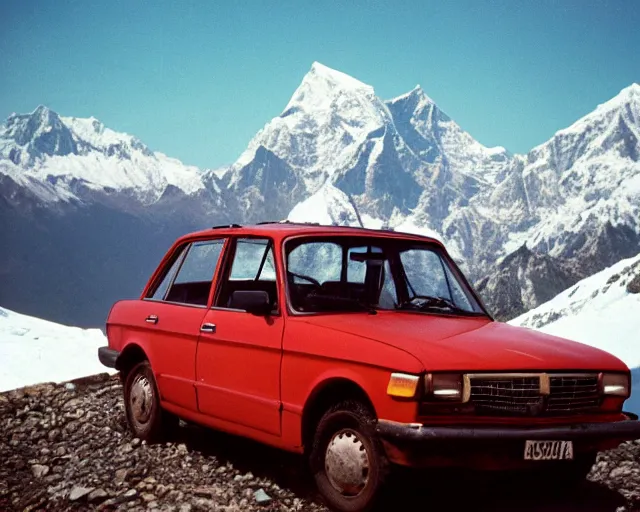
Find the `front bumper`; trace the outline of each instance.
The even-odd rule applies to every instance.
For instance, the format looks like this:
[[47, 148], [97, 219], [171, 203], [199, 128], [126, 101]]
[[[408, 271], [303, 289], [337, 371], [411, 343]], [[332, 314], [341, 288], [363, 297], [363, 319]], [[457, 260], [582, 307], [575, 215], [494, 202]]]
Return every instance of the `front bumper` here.
[[539, 461], [524, 460], [525, 445], [527, 440], [552, 441], [572, 441], [576, 456], [592, 453], [614, 448], [624, 441], [640, 439], [640, 423], [635, 415], [625, 413], [627, 420], [598, 423], [582, 423], [570, 425], [548, 425], [532, 427], [500, 426], [434, 426], [415, 423], [401, 423], [385, 420], [379, 420], [376, 428], [388, 458], [393, 462], [400, 465], [418, 467], [439, 467], [450, 466], [486, 470], [506, 470], [527, 468]]
[[412, 442], [453, 441], [549, 440], [600, 440], [613, 439], [622, 441], [640, 439], [640, 423], [635, 416], [629, 413], [624, 413], [629, 419], [621, 421], [596, 423], [582, 423], [570, 425], [537, 427], [487, 427], [483, 426], [467, 427], [433, 426], [412, 423], [408, 424], [385, 420], [378, 420], [377, 431], [381, 437], [390, 441]]
[[120, 352], [110, 348], [108, 346], [98, 347], [98, 357], [100, 362], [105, 366], [111, 368], [116, 368], [117, 360], [120, 354]]

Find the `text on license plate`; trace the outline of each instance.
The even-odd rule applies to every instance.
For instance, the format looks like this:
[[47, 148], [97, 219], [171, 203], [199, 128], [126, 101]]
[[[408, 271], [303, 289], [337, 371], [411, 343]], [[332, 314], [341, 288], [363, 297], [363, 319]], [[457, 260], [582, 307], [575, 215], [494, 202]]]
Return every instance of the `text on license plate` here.
[[573, 446], [572, 441], [549, 441], [527, 440], [525, 444], [524, 459], [529, 460], [556, 460], [573, 459]]

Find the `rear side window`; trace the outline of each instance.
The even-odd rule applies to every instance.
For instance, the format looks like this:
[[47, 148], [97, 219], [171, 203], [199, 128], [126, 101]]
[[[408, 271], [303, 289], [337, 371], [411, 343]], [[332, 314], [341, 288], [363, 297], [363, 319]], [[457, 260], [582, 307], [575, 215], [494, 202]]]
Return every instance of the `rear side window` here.
[[157, 287], [151, 294], [147, 295], [147, 297], [157, 300], [163, 300], [170, 285], [173, 281], [177, 272], [182, 262], [185, 252], [186, 246], [182, 246], [177, 255]]
[[214, 275], [222, 250], [224, 243], [223, 239], [194, 242], [188, 246], [173, 264], [154, 293], [152, 298], [170, 302], [206, 306]]
[[178, 284], [204, 282], [211, 282], [219, 259], [223, 244], [223, 240], [216, 240], [212, 241], [196, 242], [192, 244], [180, 269], [174, 282], [174, 286]]
[[275, 281], [275, 264], [273, 256], [273, 250], [270, 241], [266, 239], [240, 239], [237, 243], [233, 264], [230, 277], [231, 280], [246, 280]]

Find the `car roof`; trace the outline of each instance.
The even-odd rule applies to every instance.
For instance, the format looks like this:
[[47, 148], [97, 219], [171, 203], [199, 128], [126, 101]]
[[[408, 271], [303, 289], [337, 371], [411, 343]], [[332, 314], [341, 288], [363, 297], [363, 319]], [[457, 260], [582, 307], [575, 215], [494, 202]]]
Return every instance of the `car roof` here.
[[333, 235], [372, 236], [388, 238], [406, 239], [434, 243], [444, 248], [440, 241], [434, 238], [423, 235], [409, 233], [387, 229], [374, 229], [359, 227], [331, 225], [324, 225], [317, 223], [300, 223], [288, 221], [274, 221], [272, 222], [262, 222], [255, 224], [243, 226], [236, 224], [219, 225], [211, 228], [186, 234], [179, 241], [184, 241], [195, 238], [205, 238], [223, 235], [244, 236], [267, 236], [281, 240], [288, 237], [300, 235], [318, 235], [329, 236]]

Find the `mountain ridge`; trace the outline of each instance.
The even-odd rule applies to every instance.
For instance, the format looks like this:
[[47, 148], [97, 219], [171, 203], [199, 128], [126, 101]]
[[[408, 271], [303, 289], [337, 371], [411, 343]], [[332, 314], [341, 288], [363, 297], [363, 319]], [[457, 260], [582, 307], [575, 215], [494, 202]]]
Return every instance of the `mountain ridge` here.
[[[492, 273], [499, 263], [524, 244], [535, 254], [544, 255], [569, 267], [595, 272], [640, 248], [640, 144], [640, 86], [633, 84], [525, 155], [512, 154], [501, 146], [486, 148], [444, 113], [419, 85], [402, 95], [386, 100], [377, 97], [372, 86], [315, 61], [281, 113], [262, 126], [233, 165], [217, 170], [202, 170], [153, 151], [133, 136], [112, 131], [94, 118], [63, 117], [41, 105], [30, 114], [13, 114], [0, 129], [0, 208], [13, 209], [18, 217], [39, 208], [58, 212], [60, 224], [69, 221], [77, 212], [95, 207], [134, 216], [137, 229], [165, 224], [172, 233], [224, 222], [252, 223], [256, 221], [309, 215], [309, 204], [325, 218], [341, 223], [355, 223], [354, 204], [367, 226], [406, 229], [438, 234], [476, 284]], [[499, 296], [501, 287], [522, 292], [529, 286], [522, 276], [549, 283], [541, 268], [555, 268], [531, 258], [508, 260], [502, 267], [503, 285], [487, 287]], [[536, 300], [522, 307], [535, 307]]]

